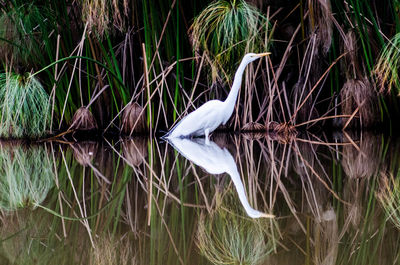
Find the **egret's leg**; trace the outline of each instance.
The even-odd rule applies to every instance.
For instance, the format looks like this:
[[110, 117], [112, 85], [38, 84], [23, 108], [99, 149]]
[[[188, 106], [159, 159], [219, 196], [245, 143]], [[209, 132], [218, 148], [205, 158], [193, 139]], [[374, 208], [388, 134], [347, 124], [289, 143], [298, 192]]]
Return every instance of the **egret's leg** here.
[[209, 137], [209, 128], [205, 129], [205, 141], [206, 145], [209, 145], [210, 144]]

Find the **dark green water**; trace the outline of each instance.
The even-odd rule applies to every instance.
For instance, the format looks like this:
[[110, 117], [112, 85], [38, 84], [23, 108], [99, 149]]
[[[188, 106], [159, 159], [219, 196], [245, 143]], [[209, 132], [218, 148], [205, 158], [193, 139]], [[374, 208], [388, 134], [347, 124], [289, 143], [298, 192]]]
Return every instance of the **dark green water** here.
[[[365, 133], [356, 136], [338, 135], [336, 140], [327, 140], [322, 136], [307, 135], [298, 140], [287, 142], [283, 139], [264, 135], [242, 136], [219, 135], [214, 137], [208, 146], [202, 139], [174, 141], [173, 145], [148, 139], [137, 139], [114, 142], [50, 143], [29, 146], [7, 142], [0, 143], [0, 237], [0, 264], [278, 264], [399, 264], [400, 236], [400, 171], [399, 140]], [[264, 214], [273, 214], [276, 218], [265, 218]]]

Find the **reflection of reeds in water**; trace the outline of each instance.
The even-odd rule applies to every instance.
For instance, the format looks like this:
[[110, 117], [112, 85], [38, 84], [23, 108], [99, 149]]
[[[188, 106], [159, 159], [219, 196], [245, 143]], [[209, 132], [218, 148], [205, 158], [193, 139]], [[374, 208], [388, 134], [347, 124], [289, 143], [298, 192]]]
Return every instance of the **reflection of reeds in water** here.
[[362, 195], [365, 188], [365, 184], [369, 182], [364, 179], [347, 178], [344, 184], [343, 199], [350, 204], [345, 205], [344, 208], [345, 225], [341, 230], [346, 230], [348, 226], [352, 225], [351, 228], [356, 228], [360, 223], [362, 219], [363, 209], [363, 199]]
[[400, 203], [400, 181], [397, 177], [396, 179], [391, 175], [381, 174], [380, 191], [376, 194], [385, 212], [388, 217], [399, 230], [400, 228], [400, 211], [399, 207]]
[[351, 140], [358, 146], [348, 145], [343, 146], [343, 150], [341, 164], [346, 177], [344, 183], [343, 199], [349, 203], [344, 205], [345, 226], [341, 230], [347, 230], [351, 224], [353, 228], [358, 226], [362, 220], [363, 214], [363, 205], [365, 201], [364, 195], [365, 191], [369, 184], [369, 179], [374, 177], [377, 174], [381, 164], [381, 142], [379, 137], [372, 134], [363, 132], [360, 137], [359, 141]]
[[47, 154], [45, 147], [41, 146], [37, 146], [27, 147], [15, 145], [11, 145], [6, 147], [3, 146], [0, 150], [0, 207], [5, 210], [11, 211], [21, 207], [39, 205], [46, 197], [48, 192], [53, 186], [54, 174], [52, 165], [50, 159]]
[[314, 235], [314, 256], [313, 254], [315, 264], [322, 265], [331, 265], [336, 264], [337, 256], [338, 256], [339, 242], [338, 224], [335, 212], [332, 208], [328, 208], [327, 210], [322, 213], [321, 220], [317, 220], [313, 227]]
[[146, 138], [133, 138], [135, 139], [126, 140], [122, 142], [122, 147], [123, 157], [129, 162], [131, 166], [139, 166], [144, 161], [147, 156], [148, 149], [147, 148], [148, 139]]
[[200, 251], [212, 264], [258, 264], [266, 258], [276, 248], [275, 233], [277, 228], [274, 219], [252, 219], [248, 218], [241, 208], [233, 191], [229, 191], [224, 197], [223, 202], [209, 215], [202, 214], [200, 217], [197, 234], [197, 244]]
[[305, 197], [305, 203], [303, 211], [307, 209], [309, 210], [316, 220], [322, 220], [322, 215], [328, 208], [333, 193], [330, 189], [330, 180], [325, 167], [317, 153], [319, 146], [308, 143], [296, 142], [294, 145], [295, 150], [294, 154], [294, 170], [299, 176], [301, 180], [303, 188], [303, 192]]
[[[0, 250], [1, 252], [1, 258], [0, 260], [1, 264], [47, 264], [45, 263], [39, 263], [49, 258], [46, 254], [46, 247], [40, 244], [43, 239], [46, 235], [43, 228], [48, 224], [42, 215], [35, 215], [35, 220], [31, 218], [31, 213], [27, 210], [23, 210], [9, 215], [2, 218], [0, 229], [0, 233], [1, 237], [7, 239], [2, 242]], [[32, 221], [37, 221], [33, 223], [31, 223]]]
[[374, 176], [378, 171], [380, 164], [380, 160], [381, 142], [379, 136], [376, 136], [371, 133], [367, 133], [363, 132], [360, 136], [359, 142], [355, 143], [355, 140], [351, 140], [355, 144], [351, 146], [351, 144], [343, 146], [343, 156], [341, 162], [344, 171], [349, 178], [364, 178]]
[[112, 265], [116, 264], [121, 265], [132, 265], [137, 264], [132, 246], [132, 242], [128, 236], [123, 237], [119, 239], [115, 237], [110, 234], [105, 234], [107, 235], [102, 236], [97, 240], [96, 247], [92, 248], [90, 261], [89, 265]]
[[85, 142], [79, 142], [75, 143], [71, 146], [75, 160], [82, 166], [86, 166], [90, 165], [97, 152], [98, 148], [98, 142], [87, 141]]

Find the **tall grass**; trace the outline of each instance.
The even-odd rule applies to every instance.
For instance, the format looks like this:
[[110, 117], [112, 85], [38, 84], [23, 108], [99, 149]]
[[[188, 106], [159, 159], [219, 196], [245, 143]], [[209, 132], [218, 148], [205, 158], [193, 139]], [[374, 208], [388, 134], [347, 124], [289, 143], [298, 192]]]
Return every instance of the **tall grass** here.
[[[36, 72], [51, 100], [51, 132], [69, 129], [74, 113], [81, 107], [88, 109], [97, 121], [99, 129], [120, 132], [124, 122], [122, 115], [125, 107], [134, 102], [144, 109], [147, 126], [150, 132], [168, 128], [181, 116], [210, 99], [222, 99], [229, 89], [229, 81], [244, 53], [273, 50], [273, 57], [248, 68], [234, 117], [228, 128], [238, 130], [250, 121], [266, 125], [271, 122], [286, 123], [327, 120], [340, 114], [359, 118], [357, 112], [368, 110], [367, 104], [341, 109], [342, 103], [350, 105], [348, 98], [359, 96], [347, 84], [368, 79], [368, 90], [362, 96], [379, 110], [369, 112], [371, 118], [358, 123], [363, 128], [398, 114], [397, 98], [382, 97], [373, 93], [375, 83], [371, 74], [375, 68], [380, 85], [396, 86], [396, 38], [392, 39], [399, 29], [399, 18], [393, 11], [398, 5], [397, 1], [384, 0], [392, 9], [379, 8], [368, 1], [333, 2], [313, 0], [287, 3], [281, 6], [273, 1], [268, 5], [258, 1], [226, 0], [185, 2], [176, 0], [126, 1], [102, 1], [83, 0], [58, 3], [49, 0], [26, 2], [18, 0], [1, 2], [0, 52], [3, 71], [19, 73]], [[348, 32], [354, 33], [351, 43], [353, 49], [349, 50]], [[385, 43], [387, 44], [378, 63], [376, 59]], [[309, 122], [306, 127], [321, 123]], [[210, 68], [212, 79], [207, 78]], [[343, 97], [338, 96], [343, 89]]]
[[19, 3], [16, 1], [10, 1], [10, 6], [4, 8], [0, 19], [0, 56], [3, 63], [7, 62], [8, 64], [12, 65], [17, 69], [25, 69], [30, 70], [30, 67], [39, 65], [49, 59], [43, 51], [48, 52], [54, 47], [50, 41], [50, 34], [56, 25], [55, 18], [49, 8], [45, 6], [39, 6], [34, 3]]
[[400, 66], [400, 54], [399, 50], [400, 44], [400, 34], [396, 34], [386, 45], [383, 50], [375, 67], [375, 74], [377, 75], [378, 81], [379, 90], [382, 92], [389, 92], [393, 89], [396, 89], [396, 92], [400, 87], [400, 82], [398, 74], [398, 70]]

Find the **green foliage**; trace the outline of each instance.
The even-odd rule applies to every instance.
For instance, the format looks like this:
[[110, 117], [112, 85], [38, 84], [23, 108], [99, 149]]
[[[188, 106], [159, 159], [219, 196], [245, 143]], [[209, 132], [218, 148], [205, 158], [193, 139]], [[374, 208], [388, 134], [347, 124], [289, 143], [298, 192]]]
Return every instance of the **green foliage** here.
[[384, 48], [375, 67], [375, 73], [377, 76], [379, 83], [380, 91], [386, 91], [390, 92], [394, 87], [398, 91], [400, 91], [400, 81], [399, 77], [400, 61], [400, 33], [398, 33], [390, 40]]
[[7, 138], [24, 137], [35, 138], [44, 136], [49, 125], [49, 102], [49, 97], [38, 80], [30, 75], [31, 74], [20, 75], [12, 73], [2, 73], [0, 76], [0, 106], [1, 110], [0, 115], [0, 137]]
[[33, 2], [14, 6], [0, 15], [0, 58], [3, 60], [8, 60], [15, 64], [22, 64], [24, 67], [31, 64], [35, 65], [39, 62], [43, 62], [45, 58], [43, 58], [43, 48], [50, 49], [49, 35], [54, 25], [54, 18], [46, 7], [37, 6]]
[[213, 79], [218, 75], [222, 73], [228, 78], [232, 76], [237, 67], [238, 63], [243, 55], [248, 52], [266, 52], [268, 43], [263, 33], [268, 29], [268, 22], [261, 12], [254, 7], [243, 0], [217, 0], [208, 5], [195, 19], [191, 27], [191, 34], [193, 47], [197, 51], [204, 50], [210, 56]]

